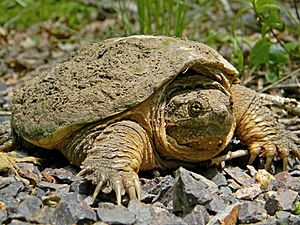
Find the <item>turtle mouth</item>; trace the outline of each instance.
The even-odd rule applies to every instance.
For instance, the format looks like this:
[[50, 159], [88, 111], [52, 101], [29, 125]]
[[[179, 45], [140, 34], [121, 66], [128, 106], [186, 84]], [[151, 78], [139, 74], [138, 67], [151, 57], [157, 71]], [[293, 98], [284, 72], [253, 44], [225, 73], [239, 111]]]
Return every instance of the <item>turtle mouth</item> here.
[[206, 151], [218, 149], [222, 148], [223, 143], [224, 145], [224, 140], [225, 138], [218, 135], [219, 136], [214, 135], [214, 137], [210, 136], [200, 136], [193, 138], [189, 138], [179, 141], [172, 137], [168, 136], [169, 141], [177, 146], [185, 146], [195, 151]]

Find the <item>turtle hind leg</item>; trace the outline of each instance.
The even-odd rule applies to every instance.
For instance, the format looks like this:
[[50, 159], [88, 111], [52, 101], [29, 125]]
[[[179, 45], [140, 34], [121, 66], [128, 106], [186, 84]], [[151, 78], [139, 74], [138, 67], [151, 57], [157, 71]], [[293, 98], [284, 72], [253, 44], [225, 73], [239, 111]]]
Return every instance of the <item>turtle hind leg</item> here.
[[131, 199], [140, 199], [140, 194], [141, 190], [139, 182], [139, 178], [137, 174], [140, 169], [150, 169], [155, 167], [153, 153], [150, 141], [146, 132], [139, 124], [131, 121], [121, 121], [112, 124], [105, 128], [96, 138], [93, 144], [89, 150], [87, 150], [87, 156], [81, 165], [82, 170], [79, 175], [85, 174], [86, 178], [92, 181], [96, 186], [93, 196], [95, 199], [99, 192], [102, 191], [107, 193], [113, 190], [116, 194], [117, 203], [121, 205], [121, 196], [128, 192]]
[[283, 161], [283, 169], [287, 170], [288, 159], [290, 152], [294, 152], [299, 159], [299, 149], [292, 133], [285, 129], [282, 125], [278, 123], [278, 119], [275, 113], [269, 108], [267, 103], [264, 98], [252, 90], [239, 85], [234, 85], [233, 89], [234, 101], [234, 112], [237, 118], [237, 127], [236, 132], [240, 139], [248, 145], [250, 153], [249, 163], [251, 164], [257, 156], [262, 156], [266, 158], [265, 169], [268, 169], [275, 157], [280, 157]]

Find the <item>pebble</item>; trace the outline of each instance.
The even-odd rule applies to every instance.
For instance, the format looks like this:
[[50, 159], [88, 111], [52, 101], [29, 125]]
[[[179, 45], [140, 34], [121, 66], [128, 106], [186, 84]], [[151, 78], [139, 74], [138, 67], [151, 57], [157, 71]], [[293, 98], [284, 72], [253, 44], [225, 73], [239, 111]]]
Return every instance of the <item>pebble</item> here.
[[201, 205], [196, 205], [192, 211], [183, 218], [183, 219], [187, 224], [192, 225], [204, 225], [208, 223], [209, 219], [209, 215], [205, 207]]
[[129, 202], [128, 208], [129, 212], [133, 213], [135, 216], [135, 225], [144, 225], [151, 224], [152, 222], [152, 215], [154, 214], [154, 210], [151, 205], [142, 203], [136, 200], [133, 200]]
[[161, 202], [167, 206], [172, 200], [172, 196], [174, 185], [175, 180], [172, 176], [168, 175], [164, 177], [155, 177], [154, 182], [148, 180], [148, 183], [142, 188], [144, 192], [142, 198], [143, 199], [148, 200], [145, 202], [152, 203], [157, 202], [157, 201]]
[[262, 191], [260, 185], [261, 184], [251, 184], [251, 185], [246, 187], [242, 187], [239, 189], [234, 193], [235, 197], [239, 199], [252, 200], [256, 198]]
[[225, 202], [224, 201], [219, 195], [215, 194], [214, 194], [211, 201], [205, 205], [205, 207], [209, 212], [216, 213], [223, 211], [226, 206]]
[[237, 204], [230, 205], [225, 207], [224, 210], [218, 213], [210, 219], [207, 225], [218, 225], [222, 224], [227, 225], [236, 224], [238, 217], [240, 207], [241, 207], [239, 203], [235, 203]]
[[173, 206], [175, 212], [181, 212], [184, 214], [189, 214], [196, 204], [205, 204], [211, 201], [213, 194], [217, 193], [219, 187], [215, 183], [200, 175], [189, 171], [181, 167], [175, 172], [175, 182], [174, 187], [175, 185], [173, 196]]
[[298, 193], [294, 191], [289, 189], [290, 190], [282, 190], [278, 191], [276, 195], [275, 196], [275, 200], [278, 206], [278, 209], [281, 210], [290, 211], [294, 210], [296, 199], [297, 201]]
[[15, 214], [10, 216], [12, 218], [25, 218], [26, 221], [30, 222], [32, 218], [35, 213], [42, 207], [42, 203], [41, 199], [35, 196], [30, 196], [27, 198], [19, 204]]
[[212, 181], [217, 185], [219, 186], [217, 187], [224, 187], [228, 185], [228, 183], [226, 179], [226, 178], [223, 173], [219, 172], [210, 180]]
[[300, 176], [295, 177], [290, 175], [289, 173], [285, 171], [286, 172], [281, 172], [277, 174], [274, 176], [278, 183], [278, 186], [283, 188], [290, 189], [291, 189], [299, 193], [300, 193]]
[[242, 205], [239, 211], [238, 218], [240, 223], [253, 223], [261, 221], [262, 219], [266, 219], [267, 217], [267, 212], [264, 208], [264, 203], [260, 201], [245, 201]]
[[255, 181], [252, 176], [251, 178], [246, 172], [244, 172], [241, 168], [237, 167], [228, 167], [224, 169], [225, 172], [239, 184], [243, 186], [248, 186], [255, 183]]
[[136, 220], [134, 214], [131, 213], [128, 208], [125, 207], [121, 205], [122, 206], [117, 206], [111, 203], [101, 203], [100, 202], [99, 207], [97, 210], [97, 214], [100, 220], [109, 224], [124, 224], [128, 225], [133, 224]]
[[61, 225], [84, 223], [89, 223], [97, 220], [97, 218], [96, 214], [93, 209], [84, 202], [81, 195], [75, 193], [71, 193], [63, 197], [56, 207], [53, 213], [53, 218], [52, 216], [51, 222], [52, 224]]
[[19, 192], [20, 191], [24, 189], [25, 187], [21, 181], [15, 177], [0, 177], [0, 196], [8, 198], [11, 197], [16, 197]]
[[[284, 173], [276, 177], [276, 186], [262, 190], [259, 183], [251, 183], [259, 172], [251, 172], [251, 176], [247, 177], [248, 182], [247, 186], [240, 184], [241, 180], [234, 178], [233, 174], [237, 176], [237, 171], [241, 171], [243, 176], [247, 173], [240, 169], [231, 169], [225, 173], [216, 171], [210, 174], [212, 180], [180, 167], [175, 173], [175, 178], [170, 175], [162, 176], [151, 179], [141, 178], [142, 187], [144, 196], [143, 203], [134, 200], [130, 201], [127, 208], [123, 206], [117, 206], [111, 203], [101, 203], [97, 206], [97, 202], [110, 199], [113, 194], [107, 195], [102, 194], [96, 203], [91, 197], [93, 190], [91, 182], [81, 177], [75, 177], [71, 167], [63, 167], [63, 168], [47, 170], [47, 174], [54, 177], [60, 184], [37, 180], [37, 187], [30, 187], [23, 184], [17, 177], [0, 177], [0, 223], [4, 224], [8, 221], [12, 224], [56, 224], [60, 225], [69, 224], [89, 224], [94, 223], [99, 225], [110, 224], [135, 224], [139, 225], [154, 224], [180, 224], [184, 225], [203, 224], [230, 224], [238, 223], [245, 224], [250, 223], [263, 225], [280, 223], [291, 224], [299, 224], [299, 216], [293, 214], [298, 195], [296, 184], [284, 184], [283, 180], [292, 180], [296, 178]], [[30, 163], [22, 163], [19, 167], [32, 173], [40, 174], [37, 168]]]

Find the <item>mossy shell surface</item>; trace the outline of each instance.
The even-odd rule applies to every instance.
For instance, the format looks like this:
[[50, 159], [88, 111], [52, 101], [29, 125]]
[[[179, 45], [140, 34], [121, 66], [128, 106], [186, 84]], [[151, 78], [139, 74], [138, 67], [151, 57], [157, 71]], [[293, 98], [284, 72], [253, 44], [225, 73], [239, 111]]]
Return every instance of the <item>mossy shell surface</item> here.
[[79, 49], [71, 59], [61, 64], [57, 64], [34, 79], [23, 88], [15, 93], [12, 117], [12, 125], [17, 134], [30, 142], [44, 144], [65, 136], [86, 124], [112, 117], [132, 108], [154, 94], [163, 85], [167, 83], [181, 73], [190, 68], [205, 74], [223, 73], [228, 80], [235, 78], [238, 71], [213, 49], [201, 43], [163, 36], [147, 36], [139, 35], [129, 37], [109, 39], [99, 43], [90, 44]]

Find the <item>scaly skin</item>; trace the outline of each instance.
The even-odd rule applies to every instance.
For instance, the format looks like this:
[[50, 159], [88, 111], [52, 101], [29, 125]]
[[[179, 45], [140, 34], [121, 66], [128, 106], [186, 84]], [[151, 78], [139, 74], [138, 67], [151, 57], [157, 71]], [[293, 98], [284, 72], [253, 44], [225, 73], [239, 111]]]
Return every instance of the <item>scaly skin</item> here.
[[114, 123], [104, 129], [96, 138], [90, 149], [87, 152], [87, 157], [83, 162], [81, 168], [83, 169], [78, 175], [87, 174], [87, 178], [97, 185], [92, 198], [95, 198], [104, 185], [107, 185], [107, 192], [110, 192], [112, 188], [116, 192], [117, 203], [121, 205], [121, 197], [125, 192], [129, 193], [131, 199], [140, 199], [140, 194], [141, 190], [139, 182], [139, 178], [137, 174], [140, 169], [146, 170], [155, 168], [156, 166], [151, 144], [145, 130], [138, 124], [128, 120], [118, 122]]
[[254, 91], [238, 84], [232, 86], [232, 90], [234, 99], [234, 103], [233, 107], [237, 123], [236, 132], [240, 139], [247, 144], [250, 152], [249, 164], [252, 164], [255, 159], [258, 155], [261, 156], [266, 157], [265, 169], [268, 169], [274, 157], [279, 156], [283, 161], [283, 169], [287, 170], [288, 158], [291, 150], [299, 158], [299, 151], [292, 134], [285, 130], [277, 121], [277, 119], [272, 111], [267, 107], [268, 103], [265, 98]]

